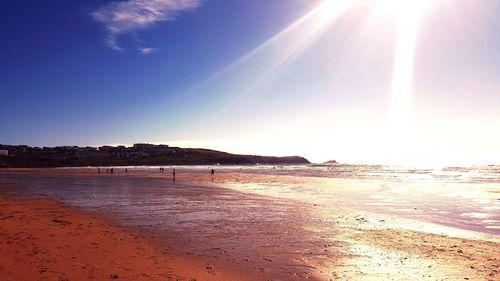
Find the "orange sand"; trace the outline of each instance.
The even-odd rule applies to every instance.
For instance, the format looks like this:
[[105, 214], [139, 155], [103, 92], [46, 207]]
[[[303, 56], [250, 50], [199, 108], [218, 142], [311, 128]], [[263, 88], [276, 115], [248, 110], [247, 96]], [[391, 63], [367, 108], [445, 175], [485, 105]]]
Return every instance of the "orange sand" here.
[[110, 279], [133, 280], [251, 280], [242, 275], [219, 271], [212, 265], [196, 259], [153, 244], [142, 234], [111, 225], [100, 219], [62, 205], [54, 201], [42, 199], [32, 200], [17, 200], [0, 196], [0, 275], [2, 280], [106, 280]]

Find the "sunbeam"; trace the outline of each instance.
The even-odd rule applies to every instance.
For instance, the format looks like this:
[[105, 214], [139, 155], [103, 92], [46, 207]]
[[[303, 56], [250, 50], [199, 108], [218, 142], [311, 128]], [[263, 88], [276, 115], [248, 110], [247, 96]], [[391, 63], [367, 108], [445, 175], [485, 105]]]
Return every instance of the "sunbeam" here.
[[249, 52], [245, 54], [214, 74], [198, 85], [195, 91], [201, 88], [206, 89], [208, 85], [221, 79], [228, 81], [224, 86], [224, 92], [231, 92], [231, 98], [226, 100], [225, 105], [218, 110], [223, 113], [225, 109], [235, 108], [245, 99], [257, 99], [266, 92], [267, 84], [277, 81], [281, 72], [287, 70], [291, 64], [324, 35], [325, 31], [333, 24], [355, 3], [351, 0], [324, 0], [307, 12], [301, 17]]
[[279, 32], [251, 51], [237, 59], [222, 70], [216, 73], [209, 78], [211, 80], [231, 72], [236, 68], [248, 63], [253, 63], [257, 60], [261, 61], [259, 57], [263, 56], [261, 70], [252, 83], [254, 85], [267, 77], [280, 66], [287, 62], [291, 61], [297, 57], [319, 38], [324, 31], [352, 6], [353, 1], [349, 0], [324, 0], [314, 8]]
[[418, 26], [423, 12], [429, 4], [428, 0], [415, 1], [409, 0], [379, 0], [380, 7], [388, 12], [393, 13], [396, 18], [397, 28], [397, 39], [394, 60], [389, 117], [389, 125], [386, 129], [388, 130], [387, 134], [386, 151], [395, 162], [402, 163], [411, 159], [411, 161], [417, 161], [422, 155], [421, 147], [415, 144], [415, 128], [413, 128], [412, 106], [414, 79], [414, 72], [415, 54], [417, 39]]
[[325, 0], [308, 13], [291, 24], [286, 28], [235, 62], [237, 64], [250, 58], [273, 47], [273, 45], [280, 44], [280, 46], [285, 46], [285, 50], [280, 53], [274, 60], [274, 63], [268, 68], [273, 69], [292, 57], [300, 54], [305, 49], [331, 24], [337, 19], [352, 5], [352, 1], [348, 0], [341, 0], [337, 1], [329, 0]]
[[411, 104], [413, 89], [413, 84], [415, 53], [418, 27], [422, 13], [429, 3], [428, 0], [415, 1], [405, 0], [380, 0], [380, 5], [385, 9], [396, 14], [398, 22], [398, 35], [394, 62], [393, 77], [391, 95], [391, 99], [390, 120], [400, 129], [407, 125], [411, 116]]

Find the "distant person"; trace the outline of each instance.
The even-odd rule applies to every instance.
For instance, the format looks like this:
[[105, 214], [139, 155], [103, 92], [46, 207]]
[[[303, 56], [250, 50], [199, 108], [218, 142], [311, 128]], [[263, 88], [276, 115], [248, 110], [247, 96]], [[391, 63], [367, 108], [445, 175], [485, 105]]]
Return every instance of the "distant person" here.
[[112, 174], [114, 171], [112, 167], [110, 171]]
[[98, 174], [102, 173], [101, 172], [99, 167], [98, 170]]
[[176, 174], [176, 170], [174, 169], [173, 168], [172, 174], [175, 179]]
[[127, 169], [126, 167], [125, 172], [128, 172], [128, 168]]
[[215, 173], [214, 169], [211, 169], [211, 175], [213, 176]]
[[109, 169], [107, 167], [106, 171], [107, 175], [109, 173]]

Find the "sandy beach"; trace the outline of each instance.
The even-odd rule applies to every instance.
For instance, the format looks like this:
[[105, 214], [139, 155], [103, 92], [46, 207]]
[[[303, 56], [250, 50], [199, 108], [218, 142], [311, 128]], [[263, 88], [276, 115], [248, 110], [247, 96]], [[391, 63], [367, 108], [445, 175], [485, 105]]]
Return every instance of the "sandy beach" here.
[[[222, 173], [212, 177], [195, 173], [179, 174], [174, 182], [168, 174], [132, 172], [126, 175], [96, 175], [94, 170], [40, 170], [13, 170], [2, 174], [5, 181], [0, 188], [3, 194], [0, 200], [0, 274], [8, 280], [101, 280], [112, 279], [135, 280], [499, 280], [500, 250], [498, 235], [453, 228], [363, 209], [363, 207], [349, 208], [344, 204], [316, 203], [293, 196], [265, 195], [235, 187], [234, 184], [312, 184], [311, 179], [291, 176], [273, 176], [250, 173]], [[31, 184], [19, 184], [20, 177]], [[410, 225], [427, 226], [418, 228]]]
[[[99, 218], [82, 213], [75, 209], [47, 199], [19, 200], [4, 197], [0, 199], [1, 226], [0, 231], [2, 238], [0, 242], [0, 275], [3, 280], [100, 280], [113, 279], [136, 280], [212, 280], [220, 280], [210, 273], [208, 267], [199, 260], [174, 252], [170, 249], [157, 246], [151, 243], [145, 235], [114, 226]], [[236, 277], [228, 272], [223, 280], [230, 280]]]

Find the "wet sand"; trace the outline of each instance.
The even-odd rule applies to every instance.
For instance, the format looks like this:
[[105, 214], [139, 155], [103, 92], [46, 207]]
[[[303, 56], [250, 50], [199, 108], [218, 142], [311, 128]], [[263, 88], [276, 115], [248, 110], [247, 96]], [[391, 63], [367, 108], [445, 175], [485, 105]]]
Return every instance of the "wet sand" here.
[[148, 235], [113, 225], [102, 219], [61, 204], [53, 200], [43, 199], [20, 200], [1, 196], [0, 201], [0, 276], [5, 280], [106, 280], [111, 279], [134, 280], [252, 280], [226, 269], [216, 275], [212, 266], [198, 259], [151, 242]]
[[[135, 191], [136, 180], [170, 180], [168, 174], [130, 174], [119, 181], [114, 195], [115, 205], [88, 205], [81, 199], [110, 191], [95, 186], [114, 183], [92, 178], [92, 191], [88, 194], [81, 189], [82, 198], [71, 197], [60, 190], [52, 190], [49, 197], [77, 205], [85, 211], [46, 199], [14, 199], [3, 195], [0, 206], [0, 236], [5, 237], [0, 244], [0, 274], [9, 276], [7, 280], [77, 280], [122, 278], [126, 280], [225, 280], [484, 280], [499, 280], [500, 248], [497, 236], [471, 232], [461, 236], [446, 231], [444, 235], [402, 227], [409, 221], [394, 216], [361, 211], [334, 205], [314, 204], [294, 199], [260, 195], [220, 187], [231, 182], [305, 181], [301, 178], [267, 178], [261, 175], [232, 174], [228, 175], [202, 176], [195, 174], [178, 175], [175, 183], [156, 188], [152, 186]], [[20, 171], [35, 176], [50, 174], [51, 178], [36, 183], [47, 185], [64, 177], [64, 173], [40, 171]], [[3, 186], [2, 190], [11, 196], [26, 198], [33, 190]], [[65, 177], [79, 177], [78, 185], [95, 176], [87, 171], [81, 171]], [[47, 197], [40, 188], [36, 190], [38, 196]], [[97, 199], [111, 200], [106, 193]], [[127, 194], [127, 200], [115, 198]], [[123, 210], [121, 204], [133, 209]], [[151, 198], [141, 193], [155, 194]], [[124, 181], [131, 184], [123, 189]]]

